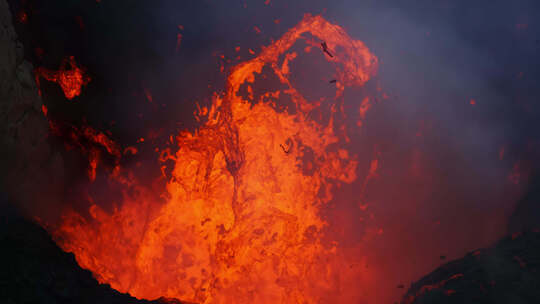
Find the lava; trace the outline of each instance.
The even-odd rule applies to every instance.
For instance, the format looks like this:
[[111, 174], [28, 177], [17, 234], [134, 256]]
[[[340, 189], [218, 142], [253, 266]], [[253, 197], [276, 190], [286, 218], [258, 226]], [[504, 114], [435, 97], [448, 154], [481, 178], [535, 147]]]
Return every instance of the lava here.
[[74, 126], [69, 124], [56, 121], [48, 116], [48, 108], [43, 104], [42, 112], [49, 122], [49, 127], [51, 134], [58, 138], [62, 139], [67, 150], [76, 149], [83, 155], [88, 158], [88, 165], [87, 174], [90, 181], [94, 181], [96, 177], [96, 172], [98, 165], [101, 161], [103, 155], [107, 155], [112, 161], [112, 172], [118, 173], [121, 158], [123, 154], [136, 154], [138, 150], [133, 147], [126, 147], [122, 153], [122, 148], [106, 134], [91, 127], [86, 124], [80, 127]]
[[[345, 147], [344, 122], [337, 118], [344, 116], [340, 104], [345, 87], [362, 86], [376, 73], [378, 60], [361, 41], [350, 38], [341, 27], [330, 23], [319, 16], [305, 15], [302, 21], [252, 59], [238, 64], [229, 73], [225, 90], [214, 95], [212, 105], [197, 112], [201, 126], [194, 132], [183, 131], [175, 137], [177, 146], [162, 153], [160, 158], [164, 165], [173, 163], [170, 171], [162, 170], [167, 180], [160, 204], [147, 200], [148, 188], [128, 174], [115, 173], [112, 177], [125, 183], [124, 201], [109, 212], [93, 203], [88, 212], [90, 219], [72, 210], [64, 214], [62, 223], [51, 232], [64, 250], [72, 252], [81, 266], [92, 271], [99, 281], [140, 298], [170, 297], [200, 303], [357, 303], [365, 298], [370, 274], [360, 251], [341, 246], [337, 241], [323, 241], [329, 223], [321, 215], [321, 209], [332, 200], [335, 189], [342, 184], [357, 180], [357, 159]], [[331, 107], [331, 118], [323, 122], [314, 120], [311, 114], [321, 109], [321, 102], [307, 100], [291, 81], [288, 65], [298, 55], [290, 50], [297, 42], [314, 38], [324, 41], [333, 52], [333, 58], [322, 54], [320, 58], [335, 67], [335, 102]], [[274, 73], [284, 89], [267, 92], [256, 98], [252, 88], [265, 67]], [[120, 148], [98, 133], [86, 130], [78, 133], [113, 155], [120, 155]], [[275, 104], [286, 98], [292, 100], [294, 108], [279, 112]], [[373, 161], [367, 180], [375, 175], [378, 160]], [[68, 99], [79, 94], [65, 89]], [[369, 107], [364, 105], [361, 111], [364, 116]], [[245, 97], [241, 93], [244, 88], [250, 93]]]
[[49, 81], [58, 83], [62, 89], [66, 98], [70, 100], [81, 94], [81, 89], [90, 82], [91, 78], [84, 73], [83, 69], [77, 65], [73, 56], [70, 56], [69, 58], [62, 61], [59, 71], [54, 71], [41, 67], [35, 69], [35, 79], [39, 90], [39, 94], [41, 95], [40, 82], [41, 77]]
[[[415, 294], [417, 295], [410, 295], [406, 300], [405, 298], [404, 304], [407, 304], [414, 303], [415, 299], [419, 297], [428, 291], [436, 289], [441, 289], [450, 281], [462, 278], [464, 275], [460, 273], [453, 275], [447, 279], [432, 285], [428, 285], [422, 286], [420, 290]], [[445, 294], [449, 296], [456, 292], [455, 291], [455, 290], [450, 289], [446, 289], [445, 291], [444, 289]]]

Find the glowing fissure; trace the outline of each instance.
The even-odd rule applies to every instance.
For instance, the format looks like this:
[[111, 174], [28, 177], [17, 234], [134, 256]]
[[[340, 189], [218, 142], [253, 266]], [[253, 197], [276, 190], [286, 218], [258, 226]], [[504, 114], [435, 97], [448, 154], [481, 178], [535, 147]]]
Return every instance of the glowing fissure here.
[[[117, 173], [114, 177], [133, 191], [125, 191], [124, 200], [111, 215], [94, 204], [90, 209], [91, 220], [73, 212], [65, 213], [62, 225], [52, 232], [65, 251], [74, 252], [82, 267], [92, 270], [100, 282], [109, 283], [112, 287], [140, 298], [171, 297], [201, 303], [310, 303], [351, 301], [355, 303], [362, 298], [358, 286], [367, 275], [364, 270], [349, 265], [362, 263], [360, 254], [343, 251], [337, 242], [329, 246], [321, 242], [327, 224], [320, 216], [320, 208], [332, 199], [332, 185], [353, 182], [356, 178], [357, 161], [348, 151], [339, 147], [340, 137], [336, 132], [337, 124], [332, 118], [324, 126], [310, 119], [308, 114], [318, 107], [317, 103], [306, 100], [290, 81], [288, 64], [297, 56], [286, 52], [306, 33], [326, 42], [335, 57], [320, 55], [336, 67], [336, 100], [340, 99], [346, 86], [361, 86], [376, 73], [377, 59], [360, 41], [352, 40], [341, 27], [331, 24], [319, 16], [306, 15], [300, 23], [262, 51], [257, 57], [234, 67], [229, 75], [226, 92], [215, 95], [211, 108], [199, 111], [203, 124], [194, 134], [186, 131], [177, 136], [178, 148], [176, 152], [162, 155], [162, 161], [173, 161], [174, 165], [166, 186], [166, 204], [155, 204], [146, 199], [145, 190], [129, 177]], [[240, 87], [246, 84], [251, 91], [251, 85], [264, 66], [269, 66], [288, 89], [266, 93], [258, 100], [239, 96]], [[285, 95], [289, 95], [296, 106], [294, 114], [277, 111], [273, 104]], [[308, 149], [313, 156], [306, 165], [303, 161]], [[316, 169], [306, 174], [305, 165]], [[333, 105], [333, 116], [341, 107]], [[282, 56], [287, 62], [280, 63]]]

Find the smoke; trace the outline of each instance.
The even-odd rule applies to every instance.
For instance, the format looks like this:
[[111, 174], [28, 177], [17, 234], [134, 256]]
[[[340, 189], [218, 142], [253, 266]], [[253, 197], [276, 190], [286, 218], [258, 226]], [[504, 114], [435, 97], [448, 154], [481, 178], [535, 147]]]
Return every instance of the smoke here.
[[[506, 3], [499, 2], [475, 6], [462, 1], [440, 2], [414, 1], [403, 5], [378, 3], [362, 9], [353, 9], [351, 4], [344, 4], [329, 13], [349, 30], [352, 36], [361, 38], [381, 58], [380, 85], [392, 98], [381, 103], [365, 124], [366, 132], [376, 134], [373, 141], [382, 149], [380, 178], [369, 187], [368, 196], [373, 202], [370, 207], [384, 234], [365, 248], [373, 253], [372, 261], [385, 273], [380, 278], [381, 289], [376, 294], [393, 293], [390, 297], [377, 298], [382, 303], [396, 298], [398, 290], [390, 291], [383, 289], [418, 278], [446, 260], [440, 260], [441, 254], [452, 260], [475, 248], [486, 246], [506, 232], [506, 221], [521, 190], [506, 179], [517, 160], [534, 159], [534, 153], [525, 152], [529, 143], [537, 140], [537, 123], [529, 118], [539, 111], [532, 106], [522, 107], [538, 98], [538, 90], [524, 84], [538, 77], [538, 58], [532, 53], [537, 49], [531, 43], [539, 26], [531, 23], [538, 11], [531, 2], [511, 7]], [[501, 161], [500, 150], [505, 151]], [[521, 185], [525, 184], [523, 172]]]
[[[381, 61], [378, 77], [361, 90], [345, 91], [348, 125], [356, 124], [361, 98], [371, 94], [379, 97], [361, 128], [351, 134], [351, 148], [359, 157], [358, 182], [340, 188], [325, 215], [334, 229], [331, 233], [347, 246], [361, 243], [370, 267], [377, 270], [373, 303], [386, 303], [397, 300], [403, 291], [395, 288], [399, 283], [407, 284], [445, 261], [439, 257], [457, 258], [468, 251], [488, 245], [506, 232], [506, 222], [526, 182], [526, 172], [536, 165], [540, 108], [534, 104], [539, 98], [540, 61], [538, 57], [540, 26], [540, 5], [530, 0], [510, 4], [506, 1], [408, 1], [401, 4], [396, 1], [293, 1], [252, 1], [142, 2], [101, 0], [67, 5], [61, 2], [9, 1], [13, 11], [28, 10], [30, 18], [29, 25], [17, 25], [28, 58], [37, 66], [55, 68], [65, 56], [73, 55], [91, 74], [93, 79], [77, 102], [66, 102], [58, 88], [53, 85], [44, 87], [44, 102], [54, 118], [76, 124], [84, 119], [94, 127], [110, 131], [116, 141], [133, 146], [141, 136], [149, 145], [142, 145], [139, 161], [146, 164], [140, 175], [147, 173], [155, 156], [153, 146], [161, 146], [169, 136], [184, 128], [193, 129], [198, 125], [193, 117], [197, 102], [202, 105], [208, 104], [212, 92], [223, 88], [226, 69], [250, 56], [249, 48], [255, 52], [298, 22], [304, 13], [322, 14], [331, 21], [344, 27], [350, 36], [363, 41]], [[365, 192], [359, 193], [376, 154], [379, 160], [378, 176], [368, 182]], [[308, 89], [316, 77], [327, 80], [323, 63], [311, 69], [322, 74], [304, 81]], [[520, 179], [516, 185], [507, 179], [517, 162]], [[44, 48], [45, 56], [36, 56], [36, 48]], [[105, 186], [93, 186], [99, 194]], [[72, 187], [83, 187], [79, 179]], [[304, 66], [292, 66], [300, 71]]]

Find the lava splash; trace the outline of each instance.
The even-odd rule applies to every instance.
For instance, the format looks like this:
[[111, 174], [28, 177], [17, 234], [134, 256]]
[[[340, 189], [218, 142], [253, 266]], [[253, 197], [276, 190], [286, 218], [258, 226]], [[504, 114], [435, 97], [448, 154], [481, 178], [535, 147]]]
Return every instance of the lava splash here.
[[[71, 56], [63, 60], [58, 71], [54, 71], [41, 67], [35, 69], [35, 78], [38, 88], [40, 88], [40, 78], [42, 77], [49, 81], [58, 83], [62, 89], [66, 98], [70, 100], [81, 94], [81, 89], [90, 82], [91, 78], [85, 74], [83, 69], [77, 65], [73, 56]], [[39, 89], [39, 93], [41, 96], [41, 89]]]
[[[302, 21], [252, 59], [237, 65], [230, 71], [225, 91], [214, 95], [211, 107], [199, 110], [198, 117], [203, 124], [194, 132], [185, 131], [177, 135], [178, 147], [160, 157], [164, 163], [173, 162], [163, 195], [164, 203], [151, 202], [145, 193], [149, 190], [129, 176], [117, 172], [110, 178], [119, 179], [126, 188], [123, 201], [110, 213], [95, 204], [89, 209], [90, 219], [74, 211], [64, 214], [62, 225], [51, 231], [64, 250], [74, 253], [80, 265], [92, 271], [99, 281], [140, 298], [154, 299], [162, 296], [202, 303], [356, 303], [364, 299], [363, 283], [369, 280], [367, 269], [353, 266], [363, 263], [361, 253], [342, 248], [338, 242], [322, 242], [328, 224], [321, 215], [321, 208], [332, 200], [334, 189], [341, 184], [357, 180], [357, 159], [343, 146], [347, 139], [342, 121], [336, 118], [344, 115], [340, 103], [345, 87], [364, 85], [377, 71], [377, 59], [361, 41], [351, 39], [341, 27], [330, 23], [319, 16], [305, 15]], [[289, 63], [298, 56], [291, 48], [300, 40], [316, 46], [315, 39], [323, 41], [334, 56], [320, 55], [335, 68], [335, 101], [330, 107], [331, 117], [323, 122], [315, 120], [313, 113], [321, 111], [322, 103], [305, 98], [290, 79]], [[252, 87], [264, 70], [270, 68], [284, 89], [268, 91], [255, 98]], [[285, 98], [292, 101], [293, 107], [282, 112], [275, 105]]]

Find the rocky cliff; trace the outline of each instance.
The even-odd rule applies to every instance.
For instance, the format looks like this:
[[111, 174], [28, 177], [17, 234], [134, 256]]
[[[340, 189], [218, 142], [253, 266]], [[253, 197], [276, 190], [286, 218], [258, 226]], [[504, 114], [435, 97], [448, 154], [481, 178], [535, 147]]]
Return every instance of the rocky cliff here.
[[52, 200], [53, 194], [60, 191], [63, 178], [64, 166], [61, 154], [53, 148], [48, 137], [48, 122], [43, 113], [43, 105], [34, 80], [32, 64], [25, 60], [23, 47], [17, 40], [17, 36], [12, 23], [12, 17], [6, 0], [0, 0], [0, 145], [3, 149], [0, 149], [0, 185], [10, 198], [20, 206], [26, 206], [38, 198], [44, 202]]
[[513, 304], [540, 303], [540, 233], [536, 231], [531, 231], [520, 234], [515, 234], [500, 241], [493, 247], [472, 252], [460, 259], [448, 263], [442, 266], [412, 285], [403, 299], [401, 304], [465, 304], [469, 303], [480, 304]]

